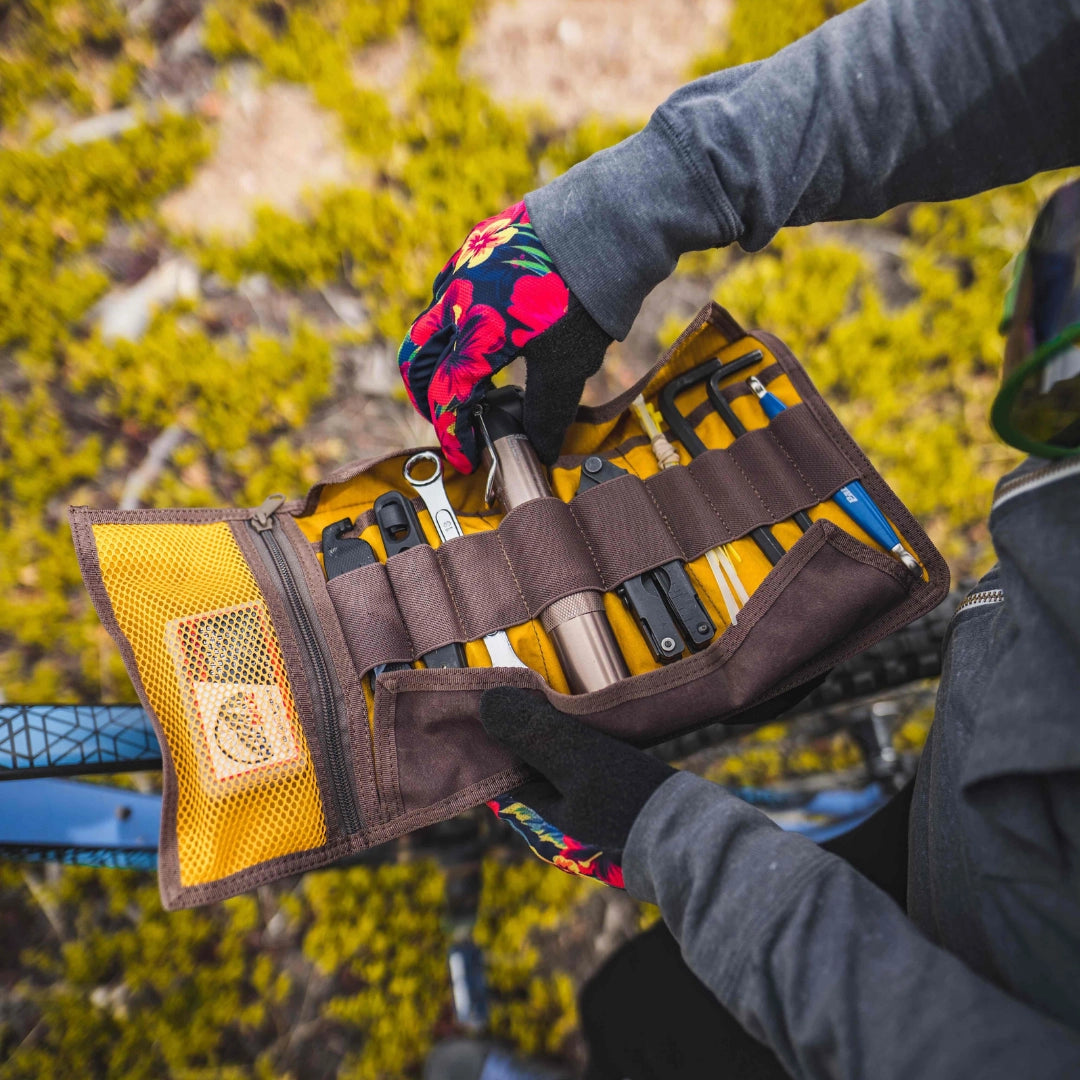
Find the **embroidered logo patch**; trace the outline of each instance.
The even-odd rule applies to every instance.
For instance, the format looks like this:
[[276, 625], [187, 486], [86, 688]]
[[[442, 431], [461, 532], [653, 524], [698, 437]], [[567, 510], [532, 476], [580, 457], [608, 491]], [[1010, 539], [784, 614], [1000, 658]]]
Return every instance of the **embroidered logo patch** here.
[[170, 621], [166, 627], [166, 642], [173, 658], [192, 733], [199, 768], [208, 789], [230, 781], [301, 762], [303, 756], [282, 659], [265, 607], [254, 602]]
[[286, 708], [279, 688], [272, 685], [198, 682], [193, 685], [193, 692], [215, 779], [222, 781], [247, 773], [253, 768], [284, 764], [299, 759], [299, 748], [292, 736]]

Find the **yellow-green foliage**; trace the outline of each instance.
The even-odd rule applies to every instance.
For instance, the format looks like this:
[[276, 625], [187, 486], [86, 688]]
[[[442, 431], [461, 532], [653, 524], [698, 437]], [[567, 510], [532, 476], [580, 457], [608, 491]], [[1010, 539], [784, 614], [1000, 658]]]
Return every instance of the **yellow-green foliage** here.
[[605, 887], [561, 872], [537, 861], [508, 866], [490, 860], [485, 863], [481, 911], [475, 933], [476, 943], [485, 950], [489, 984], [492, 992], [491, 1021], [493, 1033], [516, 1044], [526, 1054], [557, 1054], [568, 1035], [575, 1029], [577, 1017], [573, 984], [566, 972], [539, 971], [538, 933], [555, 930], [575, 906], [593, 889]]
[[[443, 875], [432, 863], [332, 870], [307, 875], [296, 889], [275, 888], [192, 911], [164, 913], [152, 874], [67, 868], [47, 884], [37, 870], [0, 863], [0, 917], [23, 906], [50, 929], [45, 944], [23, 952], [20, 978], [7, 1000], [35, 1008], [41, 1020], [34, 1038], [0, 1070], [5, 1080], [107, 1076], [124, 1078], [237, 1076], [259, 1080], [304, 1076], [302, 1048], [331, 1041], [348, 1049], [338, 1075], [349, 1080], [397, 1080], [415, 1074], [450, 1009]], [[598, 888], [531, 861], [513, 866], [486, 864], [477, 939], [488, 951], [495, 1031], [529, 1053], [556, 1053], [575, 1025], [574, 988], [566, 973], [538, 970], [537, 934], [555, 929], [588, 890]], [[11, 1053], [11, 1030], [0, 1016], [0, 1060]]]
[[[186, 179], [207, 149], [207, 138], [195, 121], [172, 117], [128, 133], [113, 141], [66, 147], [51, 155], [34, 148], [0, 149], [0, 211], [4, 224], [0, 265], [0, 345], [7, 373], [0, 405], [0, 655], [0, 686], [11, 700], [49, 700], [71, 695], [74, 687], [126, 687], [115, 652], [108, 647], [82, 589], [62, 508], [117, 455], [125, 424], [129, 436], [137, 432], [125, 415], [111, 431], [95, 416], [90, 423], [73, 400], [67, 374], [71, 348], [77, 347], [78, 321], [109, 284], [91, 256], [113, 222], [148, 219], [159, 196]], [[129, 373], [133, 396], [138, 397], [141, 373]]]
[[736, 749], [711, 767], [706, 774], [707, 778], [716, 782], [740, 786], [764, 786], [783, 778], [810, 776], [852, 768], [862, 760], [862, 755], [849, 735], [843, 731], [809, 744], [791, 740], [786, 724], [775, 724], [742, 741]]
[[481, 85], [459, 74], [458, 48], [467, 35], [475, 5], [454, 0], [417, 0], [411, 14], [420, 37], [420, 52], [402, 110], [396, 117], [377, 90], [357, 85], [349, 69], [350, 49], [393, 34], [411, 11], [397, 0], [376, 4], [350, 0], [288, 10], [284, 29], [276, 34], [251, 0], [220, 0], [208, 12], [208, 45], [217, 56], [253, 56], [269, 76], [309, 83], [319, 103], [339, 114], [348, 143], [357, 154], [369, 156], [378, 173], [373, 185], [320, 193], [312, 198], [303, 221], [269, 208], [257, 214], [254, 234], [244, 245], [194, 243], [205, 265], [233, 279], [257, 269], [288, 285], [324, 283], [342, 273], [363, 295], [371, 311], [373, 330], [396, 343], [429, 296], [432, 278], [475, 221], [498, 210], [534, 186], [542, 120], [534, 115], [531, 122], [496, 105]]
[[[98, 334], [70, 347], [66, 369], [70, 389], [95, 407], [104, 419], [135, 424], [147, 430], [158, 430], [179, 418], [202, 445], [199, 458], [212, 460], [220, 477], [236, 478], [241, 486], [229, 491], [186, 484], [160, 493], [189, 504], [199, 504], [207, 497], [231, 498], [242, 504], [258, 503], [273, 485], [296, 489], [305, 483], [305, 463], [267, 462], [274, 469], [270, 476], [259, 466], [251, 440], [262, 449], [265, 439], [278, 431], [302, 429], [313, 406], [327, 394], [332, 368], [329, 341], [301, 323], [290, 341], [253, 333], [241, 349], [233, 340], [213, 340], [187, 316], [173, 311], [159, 314], [138, 344], [123, 340], [107, 345]], [[190, 451], [177, 459], [183, 466], [191, 457]]]
[[34, 102], [62, 103], [81, 113], [121, 103], [130, 91], [130, 81], [126, 87], [95, 79], [96, 68], [108, 68], [106, 57], [119, 44], [127, 58], [122, 67], [134, 69], [136, 78], [140, 62], [153, 51], [143, 36], [131, 34], [121, 6], [113, 0], [27, 0], [4, 6], [3, 53], [0, 57], [0, 131], [14, 124]]
[[[175, 1075], [210, 1075], [228, 1065], [243, 1066], [242, 1076], [274, 1078], [273, 1055], [258, 1052], [278, 1032], [286, 1030], [299, 988], [274, 955], [261, 947], [266, 925], [257, 899], [250, 895], [207, 909], [166, 914], [160, 907], [154, 877], [145, 874], [66, 869], [55, 885], [37, 884], [33, 902], [49, 913], [53, 939], [62, 934], [62, 943], [28, 950], [22, 958], [25, 975], [15, 992], [38, 1009], [42, 1021], [37, 1037], [7, 1061], [4, 1076], [13, 1078], [123, 1077], [127, 1080]], [[21, 884], [17, 872], [7, 871], [0, 883], [5, 908], [10, 905]], [[0, 1023], [0, 1042], [8, 1034]]]
[[20, 367], [31, 373], [52, 374], [62, 356], [56, 350], [69, 338], [72, 324], [105, 289], [108, 281], [89, 257], [114, 221], [135, 222], [149, 217], [159, 197], [187, 180], [208, 149], [208, 137], [194, 119], [168, 117], [159, 123], [142, 126], [115, 139], [67, 147], [50, 154], [34, 148], [0, 149], [0, 206], [4, 219], [0, 265], [0, 347], [18, 345]]
[[[163, 193], [184, 184], [213, 141], [208, 120], [167, 117], [109, 141], [46, 152], [40, 136], [77, 113], [100, 112], [133, 99], [155, 49], [145, 33], [131, 30], [119, 0], [25, 0], [5, 12], [0, 96], [0, 689], [9, 700], [117, 699], [133, 692], [81, 588], [63, 513], [68, 501], [108, 504], [165, 426], [179, 421], [191, 435], [144, 499], [153, 505], [254, 504], [271, 490], [301, 491], [331, 455], [301, 430], [331, 388], [335, 339], [296, 319], [288, 336], [221, 334], [200, 304], [160, 311], [140, 343], [105, 343], [91, 329], [90, 309], [111, 284], [99, 257], [102, 241], [120, 232], [127, 248], [185, 246], [230, 282], [257, 273], [298, 292], [344, 279], [358, 291], [370, 318], [367, 335], [393, 347], [429, 295], [431, 278], [473, 223], [631, 130], [627, 124], [595, 120], [558, 132], [541, 112], [504, 109], [457, 67], [479, 5], [465, 0], [320, 0], [279, 6], [251, 0], [215, 0], [205, 9], [205, 44], [219, 61], [252, 60], [267, 78], [301, 82], [335, 115], [369, 179], [352, 187], [312, 193], [301, 216], [263, 208], [243, 242], [166, 237], [154, 210]], [[194, 913], [163, 914], [147, 877], [65, 870], [57, 884], [28, 890], [20, 871], [0, 870], [4, 909], [49, 912], [51, 941], [29, 957], [18, 992], [42, 1023], [6, 1068], [10, 1076], [276, 1077], [291, 1069], [292, 1024], [311, 1024], [324, 1042], [352, 1046], [342, 1077], [414, 1076], [432, 1031], [448, 1012], [440, 874], [430, 866], [311, 874], [294, 893], [275, 890]], [[793, 345], [855, 436], [963, 572], [990, 557], [983, 521], [993, 479], [1014, 457], [992, 441], [985, 420], [1000, 352], [994, 331], [1007, 259], [1021, 246], [1038, 198], [1054, 181], [1045, 179], [970, 200], [900, 213], [858, 227], [826, 226], [786, 234], [753, 259], [727, 252], [686, 258], [680, 271], [714, 276], [716, 296], [741, 319], [777, 332]], [[540, 946], [594, 886], [531, 862], [487, 865], [477, 939], [488, 952], [494, 1031], [530, 1053], [557, 1053], [575, 1022], [571, 979], [541, 958]], [[735, 0], [725, 47], [697, 63], [699, 72], [768, 55], [852, 3], [848, 0]], [[855, 751], [843, 740], [796, 753], [760, 740], [719, 778], [744, 782], [850, 764]], [[353, 74], [356, 50], [394, 38], [408, 26], [417, 44], [406, 88], [394, 103]], [[898, 745], [914, 748], [926, 736], [925, 717], [901, 730]], [[11, 1050], [8, 1020], [0, 1019], [0, 1059]]]
[[699, 75], [768, 57], [813, 30], [824, 21], [857, 5], [861, 0], [801, 0], [797, 3], [784, 3], [773, 0], [735, 0], [723, 46], [698, 58], [692, 66], [692, 74]]
[[311, 910], [311, 924], [304, 935], [304, 954], [323, 975], [345, 975], [357, 986], [353, 992], [330, 998], [322, 1015], [362, 1033], [361, 1051], [348, 1056], [338, 1076], [348, 1080], [376, 1080], [402, 1076], [421, 1063], [431, 1044], [437, 1019], [448, 1006], [447, 941], [440, 925], [443, 912], [443, 877], [428, 864], [372, 869], [359, 868], [308, 875], [304, 882], [304, 897]]
[[[831, 735], [808, 742], [795, 736], [789, 723], [779, 722], [767, 725], [740, 739], [733, 749], [712, 765], [706, 773], [707, 778], [716, 782], [739, 786], [764, 786], [779, 780], [836, 772], [856, 767], [864, 758], [848, 731], [841, 730]], [[893, 735], [892, 744], [897, 751], [911, 751], [921, 749], [927, 737], [933, 713], [931, 706], [916, 711], [906, 718]]]

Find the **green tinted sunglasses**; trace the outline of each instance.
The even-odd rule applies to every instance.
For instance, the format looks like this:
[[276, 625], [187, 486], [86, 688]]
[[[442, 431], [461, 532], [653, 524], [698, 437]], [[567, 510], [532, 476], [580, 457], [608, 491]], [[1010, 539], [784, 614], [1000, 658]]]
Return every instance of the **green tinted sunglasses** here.
[[1002, 330], [1007, 334], [1002, 384], [991, 410], [991, 423], [1000, 437], [1011, 445], [1041, 457], [1061, 457], [1080, 453], [1080, 180], [1061, 187], [1040, 210], [1026, 248], [1018, 260], [1005, 308]]

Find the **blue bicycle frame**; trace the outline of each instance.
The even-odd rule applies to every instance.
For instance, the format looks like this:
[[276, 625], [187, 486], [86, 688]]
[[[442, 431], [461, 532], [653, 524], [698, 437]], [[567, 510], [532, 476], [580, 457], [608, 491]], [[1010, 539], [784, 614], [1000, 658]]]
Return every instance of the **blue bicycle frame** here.
[[[161, 751], [150, 721], [140, 705], [0, 705], [0, 857], [25, 861], [55, 861], [68, 864], [146, 869], [156, 868], [161, 797], [64, 777], [154, 771], [161, 769]], [[888, 800], [888, 794], [875, 782], [860, 790], [829, 790], [807, 797], [754, 788], [734, 789], [734, 794], [772, 814], [785, 829], [802, 833], [820, 844], [858, 825]]]

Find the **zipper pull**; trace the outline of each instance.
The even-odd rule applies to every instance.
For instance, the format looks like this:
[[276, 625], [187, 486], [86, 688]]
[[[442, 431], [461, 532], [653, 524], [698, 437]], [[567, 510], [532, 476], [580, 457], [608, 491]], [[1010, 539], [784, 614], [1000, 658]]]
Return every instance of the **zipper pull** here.
[[252, 513], [251, 526], [257, 532], [261, 533], [273, 529], [273, 517], [284, 502], [286, 497], [278, 492], [268, 496], [258, 508]]

